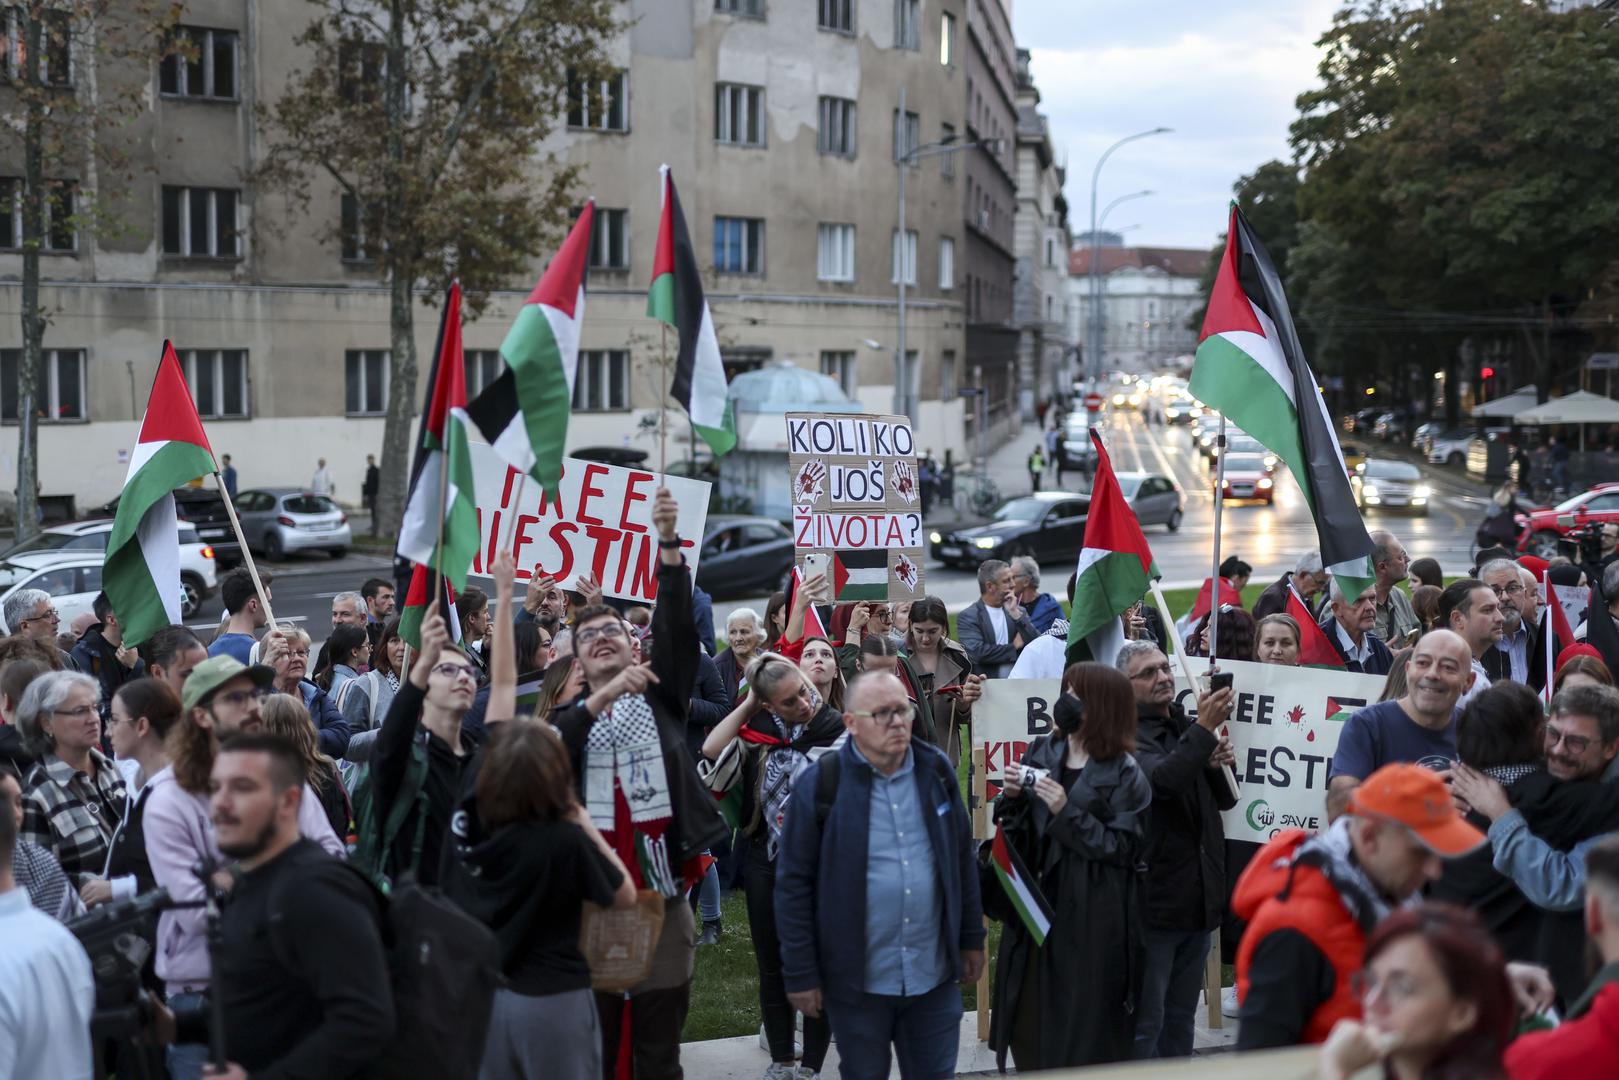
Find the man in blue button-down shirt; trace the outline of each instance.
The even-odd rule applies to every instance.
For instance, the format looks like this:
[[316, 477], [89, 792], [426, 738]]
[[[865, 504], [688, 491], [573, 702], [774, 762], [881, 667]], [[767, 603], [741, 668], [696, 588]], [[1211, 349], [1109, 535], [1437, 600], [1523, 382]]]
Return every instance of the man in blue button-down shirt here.
[[850, 684], [845, 722], [851, 737], [839, 749], [821, 758], [796, 781], [787, 814], [777, 876], [777, 921], [789, 1000], [808, 1016], [827, 1009], [845, 1080], [888, 1077], [892, 1049], [905, 1079], [930, 1080], [954, 1075], [962, 1007], [957, 982], [975, 982], [983, 968], [985, 939], [969, 821], [953, 768], [945, 754], [928, 744], [911, 742], [913, 708], [902, 685], [893, 675], [871, 673]]

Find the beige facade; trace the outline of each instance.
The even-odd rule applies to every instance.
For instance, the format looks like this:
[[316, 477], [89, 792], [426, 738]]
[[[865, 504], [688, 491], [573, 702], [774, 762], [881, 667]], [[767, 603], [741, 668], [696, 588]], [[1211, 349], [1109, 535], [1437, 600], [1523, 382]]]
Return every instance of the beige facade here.
[[[962, 41], [965, 0], [760, 1], [634, 0], [623, 5], [629, 29], [609, 49], [625, 74], [614, 124], [560, 125], [536, 154], [584, 165], [582, 192], [623, 217], [597, 243], [606, 266], [592, 270], [582, 342], [585, 389], [570, 423], [569, 445], [628, 445], [655, 450], [662, 372], [660, 326], [643, 315], [658, 216], [658, 166], [671, 165], [706, 284], [722, 349], [732, 373], [780, 360], [833, 375], [866, 407], [888, 412], [893, 399], [896, 329], [897, 141], [912, 131], [895, 117], [902, 82], [922, 142], [948, 128], [965, 131]], [[266, 151], [253, 109], [275, 98], [306, 60], [292, 42], [313, 11], [294, 0], [191, 0], [182, 22], [206, 32], [213, 71], [187, 74], [186, 92], [176, 92], [155, 60], [144, 86], [148, 111], [128, 131], [140, 167], [112, 203], [125, 228], [112, 237], [81, 236], [75, 251], [44, 255], [47, 361], [62, 367], [41, 433], [41, 487], [46, 494], [72, 494], [82, 510], [117, 494], [164, 338], [181, 349], [216, 452], [232, 454], [243, 485], [307, 483], [319, 457], [328, 459], [344, 502], [356, 502], [365, 457], [381, 445], [380, 380], [389, 344], [387, 295], [363, 260], [349, 259], [328, 232], [341, 213], [335, 189], [313, 189], [308, 216], [292, 214], [282, 199], [241, 189], [239, 175]], [[930, 158], [909, 173], [907, 229], [915, 233], [907, 329], [920, 404], [918, 437], [940, 454], [966, 447], [960, 387], [969, 372], [958, 252], [964, 251], [960, 172]], [[496, 350], [531, 282], [518, 281], [464, 329], [467, 350]], [[20, 255], [0, 250], [0, 350], [20, 348]], [[15, 486], [15, 426], [0, 428], [0, 490]], [[417, 315], [417, 343], [425, 371], [438, 319], [424, 298]], [[829, 148], [825, 99], [834, 99], [849, 140]], [[684, 416], [670, 415], [670, 454], [686, 452]], [[487, 369], [471, 364], [474, 391]]]
[[1068, 253], [1072, 243], [1064, 192], [1065, 166], [1056, 159], [1046, 117], [1039, 111], [1040, 97], [1029, 68], [1030, 52], [1018, 50], [1017, 207], [1015, 220], [1016, 282], [1014, 293], [1014, 313], [1019, 332], [1018, 357], [1018, 406], [1024, 420], [1035, 418], [1037, 402], [1055, 397], [1066, 399], [1075, 369], [1068, 329]]

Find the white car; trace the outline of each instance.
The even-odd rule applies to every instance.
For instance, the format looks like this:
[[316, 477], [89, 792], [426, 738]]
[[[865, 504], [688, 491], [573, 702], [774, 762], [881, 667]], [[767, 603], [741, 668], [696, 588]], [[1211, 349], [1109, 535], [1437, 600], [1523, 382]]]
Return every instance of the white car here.
[[1427, 455], [1429, 461], [1434, 464], [1461, 466], [1465, 464], [1470, 444], [1475, 435], [1472, 431], [1447, 430], [1429, 435]]
[[[0, 560], [9, 560], [25, 555], [29, 565], [40, 566], [76, 559], [93, 554], [103, 558], [113, 524], [113, 520], [99, 519], [54, 526], [0, 554]], [[182, 618], [190, 618], [199, 610], [203, 602], [217, 587], [217, 573], [214, 549], [199, 538], [196, 526], [182, 520], [179, 524], [179, 560], [182, 588]]]
[[65, 557], [52, 557], [49, 553], [25, 554], [0, 560], [0, 627], [8, 634], [16, 629], [4, 624], [4, 604], [11, 595], [24, 589], [40, 589], [49, 594], [64, 630], [76, 616], [92, 611], [95, 598], [102, 590], [104, 556], [100, 554], [76, 554]]

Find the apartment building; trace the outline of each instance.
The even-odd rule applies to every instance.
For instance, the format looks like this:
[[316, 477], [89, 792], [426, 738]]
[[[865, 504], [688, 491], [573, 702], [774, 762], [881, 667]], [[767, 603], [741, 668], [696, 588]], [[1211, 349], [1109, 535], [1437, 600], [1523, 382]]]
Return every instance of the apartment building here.
[[1095, 272], [1101, 275], [1103, 346], [1100, 370], [1150, 371], [1168, 366], [1169, 362], [1195, 353], [1199, 328], [1191, 320], [1203, 303], [1201, 277], [1211, 257], [1207, 249], [1103, 246], [1094, 250], [1079, 246], [1069, 254], [1069, 335], [1074, 342], [1087, 342], [1093, 303], [1090, 286], [1094, 253]]
[[1066, 165], [1056, 159], [1046, 117], [1039, 110], [1040, 94], [1031, 74], [1029, 50], [1017, 52], [1017, 199], [1015, 221], [1016, 280], [1014, 290], [1014, 311], [1018, 334], [1017, 375], [1017, 409], [1024, 420], [1035, 419], [1038, 401], [1068, 394], [1075, 369], [1068, 317], [1068, 253], [1072, 245], [1067, 202], [1063, 193]]
[[[954, 153], [928, 158], [909, 168], [905, 229], [898, 223], [898, 159], [938, 133], [965, 130], [964, 0], [625, 0], [625, 32], [607, 46], [616, 69], [599, 100], [578, 93], [537, 155], [579, 165], [598, 212], [569, 445], [655, 448], [663, 385], [658, 325], [643, 315], [658, 217], [658, 166], [672, 167], [702, 267], [726, 366], [732, 375], [781, 361], [829, 375], [866, 408], [888, 412], [894, 400], [898, 276], [907, 282], [907, 343], [920, 438], [937, 453], [965, 449], [967, 425], [957, 388], [966, 381], [963, 191]], [[156, 61], [132, 82], [150, 106], [130, 132], [136, 159], [129, 186], [110, 201], [124, 228], [98, 236], [56, 228], [43, 261], [43, 302], [49, 310], [41, 435], [41, 490], [93, 506], [119, 491], [163, 339], [173, 339], [216, 452], [232, 454], [244, 485], [306, 483], [321, 456], [332, 466], [340, 501], [357, 502], [365, 455], [380, 448], [391, 361], [387, 295], [367, 257], [361, 221], [334, 187], [311, 190], [308, 217], [295, 216], [282, 198], [243, 188], [240, 176], [267, 152], [254, 110], [277, 97], [306, 59], [293, 41], [312, 11], [293, 0], [190, 0], [183, 21], [198, 45], [196, 61]], [[16, 185], [0, 180], [9, 231], [0, 228], [0, 424], [0, 489], [13, 487], [20, 296]], [[474, 393], [500, 372], [499, 343], [549, 252], [535, 252], [532, 272], [465, 325], [469, 390]], [[438, 318], [424, 298], [417, 315], [417, 348], [426, 369]], [[687, 452], [687, 427], [675, 406], [669, 427], [670, 454]], [[342, 222], [341, 242], [322, 242], [309, 221]]]

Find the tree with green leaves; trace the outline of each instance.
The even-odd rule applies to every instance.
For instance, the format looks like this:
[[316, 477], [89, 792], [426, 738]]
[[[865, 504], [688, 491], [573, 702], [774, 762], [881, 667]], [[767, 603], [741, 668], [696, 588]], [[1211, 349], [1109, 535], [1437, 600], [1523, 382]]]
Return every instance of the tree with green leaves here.
[[0, 206], [10, 224], [13, 203], [20, 207], [20, 234], [12, 240], [22, 256], [20, 320], [22, 347], [18, 365], [17, 538], [25, 539], [38, 530], [38, 428], [44, 335], [50, 318], [41, 301], [41, 257], [48, 252], [71, 252], [92, 235], [123, 229], [117, 206], [119, 187], [128, 187], [136, 172], [127, 126], [149, 108], [149, 82], [154, 60], [183, 45], [172, 39], [181, 6], [156, 0], [129, 0], [116, 4], [99, 0], [18, 0], [0, 8], [0, 116], [0, 161], [21, 161], [21, 177], [0, 187]]
[[286, 195], [295, 213], [307, 212], [313, 183], [333, 183], [343, 195], [346, 220], [317, 222], [317, 232], [330, 243], [360, 223], [368, 256], [389, 288], [392, 361], [383, 441], [377, 532], [395, 532], [406, 498], [417, 371], [414, 303], [419, 289], [434, 299], [457, 277], [471, 313], [479, 311], [491, 290], [516, 285], [559, 237], [572, 212], [579, 168], [538, 157], [535, 150], [574, 104], [599, 109], [602, 83], [611, 74], [601, 44], [620, 29], [611, 0], [314, 0], [318, 17], [296, 37], [308, 62], [288, 80], [285, 92], [263, 110], [268, 151], [249, 179]]

